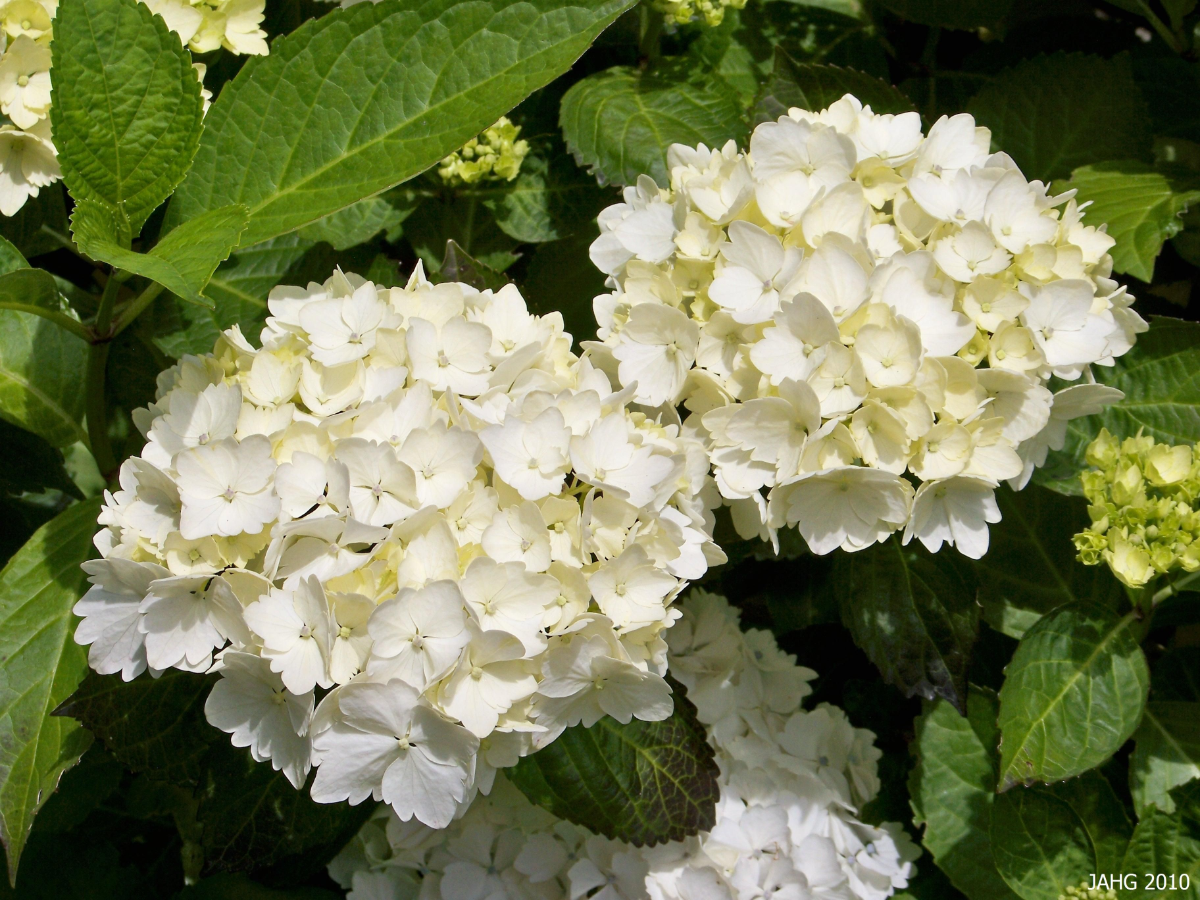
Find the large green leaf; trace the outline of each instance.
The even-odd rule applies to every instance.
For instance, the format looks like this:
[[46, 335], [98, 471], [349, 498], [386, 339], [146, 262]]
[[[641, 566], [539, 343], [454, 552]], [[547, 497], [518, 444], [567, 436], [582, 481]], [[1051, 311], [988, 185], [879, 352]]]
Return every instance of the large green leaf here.
[[580, 725], [569, 728], [550, 745], [523, 759], [505, 774], [533, 802], [559, 816], [601, 834], [639, 846], [677, 840], [713, 827], [716, 821], [715, 804], [719, 797], [718, 766], [694, 707], [678, 684], [671, 682], [676, 694], [673, 716], [661, 722], [645, 722], [635, 719], [625, 726], [605, 716], [589, 729]]
[[833, 576], [835, 592], [845, 625], [888, 682], [897, 685], [908, 696], [943, 697], [965, 713], [967, 692], [966, 678], [972, 647], [978, 634], [978, 607], [975, 587], [966, 568], [949, 553], [931, 554], [916, 545], [905, 547], [896, 538], [862, 551], [836, 555]]
[[448, 194], [427, 200], [404, 222], [404, 234], [429, 273], [439, 272], [447, 250], [448, 241], [453, 241], [465, 252], [488, 268], [501, 272], [518, 259], [516, 240], [501, 230], [484, 203], [476, 196], [465, 194]]
[[1068, 782], [1017, 789], [997, 796], [992, 808], [991, 825], [992, 854], [997, 869], [1012, 890], [1024, 900], [1058, 900], [1070, 888], [1089, 882], [1092, 873], [1118, 873], [1132, 828], [1115, 793], [1103, 777], [1094, 772]]
[[383, 197], [370, 197], [322, 218], [301, 228], [298, 232], [302, 238], [313, 242], [326, 241], [336, 250], [343, 250], [368, 241], [381, 231], [389, 231], [400, 225], [412, 210], [398, 208]]
[[1169, 793], [1173, 788], [1200, 777], [1200, 702], [1154, 700], [1147, 704], [1143, 720], [1134, 736], [1136, 744], [1130, 763], [1130, 786], [1136, 809], [1140, 817], [1152, 806], [1169, 813], [1175, 810]]
[[0, 835], [6, 847], [10, 881], [15, 881], [18, 863], [36, 813], [55, 788], [63, 772], [78, 760], [92, 738], [73, 721], [50, 716], [51, 711], [75, 689], [87, 671], [86, 652], [73, 641], [74, 623], [70, 610], [87, 586], [80, 564], [90, 556], [100, 503], [97, 499], [77, 503], [40, 528], [0, 572], [0, 722]]
[[581, 232], [571, 237], [538, 246], [531, 255], [521, 289], [531, 312], [541, 315], [557, 311], [563, 315], [566, 331], [574, 337], [576, 347], [582, 341], [595, 339], [597, 325], [591, 302], [596, 296], [605, 292], [605, 276], [590, 261], [588, 251], [594, 235]]
[[[1151, 807], [1140, 820], [1129, 843], [1124, 860], [1122, 885], [1129, 885], [1118, 893], [1122, 900], [1200, 900], [1200, 833], [1183, 821], [1180, 812], [1172, 815]], [[1188, 889], [1181, 888], [1184, 877], [1189, 881]], [[1146, 875], [1164, 875], [1161, 881]]]
[[172, 201], [167, 220], [170, 226], [230, 203], [246, 205], [251, 221], [241, 239], [247, 246], [293, 230], [412, 177], [462, 145], [535, 90], [567, 70], [607, 25], [632, 4], [632, 0], [428, 0], [422, 3], [386, 0], [378, 4], [362, 3], [309, 22], [273, 43], [270, 56], [250, 59], [211, 107], [194, 165]]
[[1045, 180], [1065, 177], [1078, 167], [1110, 159], [1143, 159], [1149, 157], [1150, 145], [1145, 105], [1133, 77], [1129, 57], [1123, 54], [1109, 60], [1090, 55], [1057, 53], [1027, 60], [991, 79], [968, 104], [978, 123], [991, 129], [994, 148], [1012, 156], [1027, 177]]
[[602, 180], [618, 184], [633, 184], [644, 173], [663, 186], [669, 182], [666, 160], [667, 150], [673, 142], [693, 146], [702, 143], [717, 149], [730, 139], [741, 141], [748, 131], [737, 95], [722, 82], [681, 61], [655, 74], [618, 66], [586, 77], [572, 86], [563, 97], [560, 120], [567, 146], [580, 165], [590, 167]]
[[234, 303], [259, 306], [265, 318], [266, 302], [270, 290], [282, 281], [290, 269], [299, 262], [313, 244], [294, 232], [257, 244], [238, 249], [216, 269], [204, 292], [217, 303], [217, 313], [222, 314], [225, 304]]
[[15, 495], [25, 492], [38, 493], [48, 490], [57, 490], [74, 497], [82, 499], [82, 494], [65, 470], [63, 454], [38, 436], [0, 420], [0, 492]]
[[320, 804], [311, 799], [307, 788], [296, 790], [282, 772], [274, 771], [270, 765], [255, 762], [248, 751], [231, 747], [225, 735], [219, 735], [205, 760], [206, 781], [199, 795], [197, 818], [202, 828], [205, 874], [269, 869], [275, 867], [276, 879], [293, 883], [319, 873], [372, 814], [375, 805], [369, 802], [353, 806], [346, 803]]
[[180, 226], [167, 235], [147, 253], [139, 253], [122, 248], [116, 241], [116, 222], [112, 214], [99, 203], [86, 200], [77, 204], [72, 215], [72, 231], [79, 248], [90, 257], [157, 282], [181, 298], [209, 309], [214, 303], [201, 293], [216, 268], [237, 244], [247, 220], [246, 207], [237, 205], [224, 207], [206, 213]]
[[64, 179], [75, 201], [89, 200], [103, 204], [117, 217], [121, 245], [136, 237], [149, 214], [166, 199], [185, 174], [198, 145], [203, 124], [200, 88], [190, 57], [177, 36], [147, 6], [134, 0], [61, 0], [54, 26], [52, 128]]
[[1020, 784], [1056, 781], [1078, 775], [1104, 762], [1133, 734], [1141, 719], [1149, 688], [1149, 674], [1145, 657], [1131, 631], [1132, 615], [1118, 618], [1112, 611], [1089, 602], [1070, 604], [1043, 618], [1024, 635], [1007, 669], [1000, 695], [1001, 762], [999, 787], [1003, 791]]
[[1085, 221], [1092, 225], [1106, 224], [1108, 233], [1117, 241], [1111, 252], [1115, 271], [1128, 274], [1148, 283], [1153, 279], [1154, 265], [1165, 241], [1178, 233], [1184, 226], [1179, 216], [1200, 198], [1200, 191], [1175, 188], [1167, 176], [1142, 163], [1134, 161], [1117, 161], [1085, 166], [1075, 169], [1070, 180], [1060, 187], [1067, 189], [1076, 189], [1079, 203], [1090, 202]]
[[772, 121], [784, 115], [793, 107], [816, 111], [824, 109], [847, 93], [851, 93], [878, 113], [900, 113], [914, 110], [913, 104], [901, 91], [885, 81], [854, 69], [825, 64], [799, 63], [777, 48], [771, 75], [763, 84], [755, 103], [754, 118], [756, 122]]
[[178, 358], [186, 354], [202, 354], [210, 352], [222, 331], [236, 325], [249, 340], [256, 342], [268, 314], [267, 299], [271, 289], [288, 278], [288, 272], [297, 266], [314, 245], [297, 231], [239, 250], [219, 266], [204, 289], [204, 295], [212, 299], [216, 306], [211, 310], [170, 297], [160, 298], [148, 312], [139, 317], [136, 327], [160, 350], [169, 357]]
[[739, 11], [727, 6], [721, 26], [705, 28], [688, 48], [688, 55], [736, 90], [745, 109], [752, 107], [762, 82], [771, 72], [777, 47], [795, 62], [824, 63], [851, 67], [875, 74], [887, 73], [887, 58], [870, 25], [860, 17], [861, 9], [853, 10], [848, 3], [837, 9], [831, 4], [826, 5], [772, 2], [748, 5]]
[[55, 710], [55, 714], [77, 719], [97, 737], [111, 754], [134, 772], [147, 772], [154, 778], [173, 783], [196, 783], [202, 778], [201, 759], [214, 739], [226, 739], [204, 719], [203, 704], [217, 677], [170, 670], [158, 678], [142, 677], [125, 683], [119, 675], [102, 676], [91, 673], [74, 693]]
[[81, 338], [66, 331], [43, 316], [0, 308], [0, 417], [43, 438], [53, 446], [62, 447], [87, 439], [81, 424], [84, 399], [83, 384], [88, 346]]
[[968, 715], [963, 717], [943, 698], [928, 706], [916, 725], [916, 744], [918, 763], [908, 779], [915, 824], [925, 826], [922, 841], [938, 866], [970, 900], [1010, 900], [1015, 896], [1000, 876], [992, 861], [990, 830], [991, 807], [995, 799], [997, 732], [996, 724], [997, 700], [993, 693], [972, 687], [967, 699]]
[[595, 232], [595, 216], [614, 199], [610, 192], [602, 189], [563, 154], [548, 160], [539, 156], [528, 157], [523, 163], [520, 174], [512, 183], [476, 191], [492, 214], [498, 227], [515, 241], [541, 243], [562, 239], [580, 231]]
[[1106, 566], [1080, 566], [1071, 538], [1091, 523], [1083, 499], [1063, 496], [1033, 484], [1018, 493], [1002, 488], [996, 493], [1003, 520], [991, 528], [989, 553], [973, 564], [977, 571], [983, 615], [990, 626], [1018, 639], [1045, 614], [1066, 603], [1087, 599], [1114, 606], [1125, 594]]
[[1192, 444], [1200, 439], [1200, 324], [1166, 317], [1157, 317], [1151, 320], [1149, 331], [1139, 336], [1137, 344], [1111, 367], [1093, 367], [1096, 381], [1124, 391], [1125, 398], [1096, 415], [1072, 420], [1068, 425], [1065, 447], [1062, 451], [1051, 453], [1044, 468], [1037, 471], [1034, 476], [1046, 486], [1065, 493], [1082, 493], [1077, 474], [1086, 466], [1085, 451], [1102, 427], [1121, 438], [1134, 436], [1140, 430], [1157, 441]]

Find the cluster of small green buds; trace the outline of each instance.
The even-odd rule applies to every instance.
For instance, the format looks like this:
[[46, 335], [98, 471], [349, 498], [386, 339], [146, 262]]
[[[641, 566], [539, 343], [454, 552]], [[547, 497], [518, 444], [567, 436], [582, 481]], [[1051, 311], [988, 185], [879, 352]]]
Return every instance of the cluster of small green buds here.
[[1087, 449], [1087, 461], [1092, 468], [1080, 474], [1084, 492], [1089, 502], [1090, 527], [1074, 537], [1079, 560], [1090, 566], [1105, 562], [1125, 585], [1139, 588], [1157, 576], [1179, 568], [1189, 572], [1200, 570], [1200, 513], [1195, 506], [1200, 493], [1200, 462], [1190, 446], [1159, 443], [1141, 434], [1121, 441], [1104, 429]]
[[506, 117], [502, 117], [477, 137], [470, 140], [459, 150], [443, 159], [438, 170], [441, 177], [448, 184], [454, 185], [473, 184], [483, 181], [514, 180], [529, 149], [528, 141], [517, 139], [521, 129]]
[[1078, 886], [1067, 886], [1063, 893], [1059, 895], [1058, 900], [1118, 900], [1118, 896], [1115, 890], [1089, 887], [1086, 880]]
[[719, 26], [723, 21], [726, 8], [742, 9], [745, 5], [747, 0], [654, 0], [653, 7], [664, 15], [668, 23], [683, 25], [696, 21], [703, 21], [707, 26], [714, 27]]

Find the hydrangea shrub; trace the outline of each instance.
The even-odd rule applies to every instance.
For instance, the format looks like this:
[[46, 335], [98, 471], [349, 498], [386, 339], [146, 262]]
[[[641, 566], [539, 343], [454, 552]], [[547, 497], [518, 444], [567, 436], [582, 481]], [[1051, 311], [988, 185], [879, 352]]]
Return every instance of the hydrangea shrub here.
[[340, 0], [0, 0], [0, 685], [0, 838], [13, 897], [329, 900], [1044, 900], [1195, 897], [1200, 843], [1200, 607], [1196, 607], [1200, 332], [1196, 314], [1200, 12], [1187, 3], [1048, 4], [890, 0]]

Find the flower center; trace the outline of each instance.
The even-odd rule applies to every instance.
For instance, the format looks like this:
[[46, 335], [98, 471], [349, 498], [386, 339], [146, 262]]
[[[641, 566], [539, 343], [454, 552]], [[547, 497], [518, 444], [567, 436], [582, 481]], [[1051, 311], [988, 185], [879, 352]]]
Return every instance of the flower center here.
[[338, 637], [342, 639], [349, 639], [352, 633], [352, 629], [347, 626], [343, 625], [338, 628]]
[[483, 669], [476, 665], [472, 665], [470, 672], [471, 677], [476, 680], [480, 679], [483, 673]]
[[24, 87], [28, 85], [30, 76], [23, 74], [18, 77], [17, 82], [19, 86]]
[[437, 359], [439, 366], [446, 367], [450, 364], [447, 356], [445, 352], [439, 352]]
[[234, 497], [235, 493], [234, 489], [230, 486], [225, 489], [222, 495], [227, 501], [231, 501]]

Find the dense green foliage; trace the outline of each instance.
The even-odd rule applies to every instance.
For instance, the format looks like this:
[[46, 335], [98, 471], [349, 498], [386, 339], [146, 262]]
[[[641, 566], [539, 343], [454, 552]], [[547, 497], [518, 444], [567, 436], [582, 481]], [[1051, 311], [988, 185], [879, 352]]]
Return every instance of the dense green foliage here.
[[[1120, 900], [1200, 898], [1200, 602], [1184, 583], [1127, 590], [1104, 568], [1082, 568], [1070, 539], [1088, 523], [1078, 480], [1087, 446], [1102, 430], [1191, 445], [1200, 437], [1200, 298], [1200, 190], [1200, 13], [1189, 0], [753, 0], [717, 25], [663, 29], [660, 15], [629, 0], [367, 2], [344, 10], [307, 0], [268, 1], [269, 57], [205, 54], [213, 106], [205, 117], [189, 54], [148, 9], [132, 0], [60, 0], [54, 51], [54, 133], [64, 177], [0, 225], [0, 613], [0, 826], [9, 868], [0, 898], [333, 898], [324, 866], [369, 815], [373, 804], [319, 806], [203, 720], [210, 676], [171, 672], [156, 680], [89, 675], [69, 610], [82, 593], [100, 496], [142, 441], [131, 414], [154, 400], [156, 374], [184, 355], [209, 352], [222, 328], [258, 333], [272, 286], [325, 279], [336, 265], [382, 284], [401, 284], [418, 260], [434, 278], [492, 287], [515, 281], [536, 313], [560, 310], [577, 342], [595, 336], [591, 302], [605, 282], [587, 258], [597, 213], [644, 174], [666, 185], [668, 144], [743, 142], [753, 125], [800, 105], [819, 110], [850, 90], [881, 113], [917, 109], [926, 123], [968, 110], [1027, 174], [1091, 202], [1089, 221], [1107, 223], [1116, 273], [1152, 326], [1131, 352], [1094, 375], [1126, 396], [1102, 414], [1077, 419], [1024, 493], [1001, 489], [989, 555], [976, 562], [891, 541], [860, 553], [814, 558], [790, 530], [777, 557], [766, 544], [740, 542], [724, 518], [716, 536], [731, 560], [705, 578], [819, 675], [813, 700], [836, 703], [879, 737], [883, 790], [863, 818], [902, 822], [925, 848], [908, 900], [1054, 900], [1095, 873], [1136, 873], [1139, 885]], [[516, 768], [513, 781], [548, 810], [640, 844], [680, 838], [710, 824], [716, 792], [711, 751], [685, 701], [668, 722], [575, 728]], [[517, 179], [451, 186], [430, 167], [506, 113], [531, 146]], [[1187, 891], [1146, 886], [1146, 872], [1192, 876]]]

